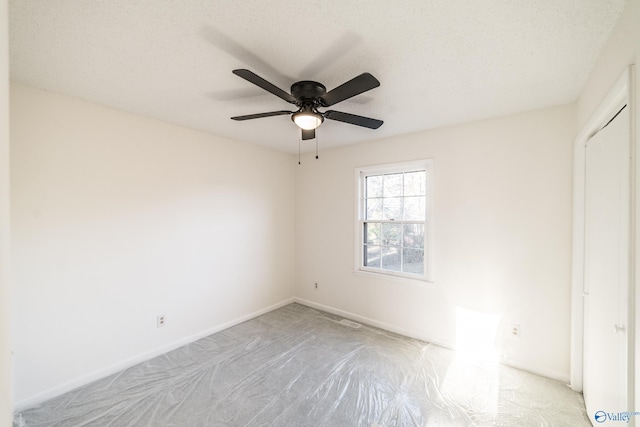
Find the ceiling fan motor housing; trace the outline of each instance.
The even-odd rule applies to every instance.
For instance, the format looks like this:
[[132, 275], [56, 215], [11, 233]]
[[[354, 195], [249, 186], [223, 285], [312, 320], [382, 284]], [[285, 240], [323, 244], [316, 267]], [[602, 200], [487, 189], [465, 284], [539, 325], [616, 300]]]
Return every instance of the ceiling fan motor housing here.
[[318, 99], [326, 93], [326, 87], [320, 83], [313, 81], [305, 81], [307, 80], [294, 83], [291, 87], [291, 95], [297, 99], [297, 103], [300, 107], [308, 103], [314, 105], [319, 103]]

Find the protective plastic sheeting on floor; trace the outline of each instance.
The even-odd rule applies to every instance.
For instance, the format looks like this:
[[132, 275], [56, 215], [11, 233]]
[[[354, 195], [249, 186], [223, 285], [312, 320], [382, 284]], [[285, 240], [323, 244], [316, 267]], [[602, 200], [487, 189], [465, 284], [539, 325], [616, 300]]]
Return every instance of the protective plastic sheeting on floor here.
[[435, 345], [397, 335], [374, 328], [340, 323], [342, 318], [297, 304], [292, 304], [210, 336], [109, 377], [73, 391], [15, 415], [14, 424], [20, 427], [51, 426], [168, 426], [177, 427], [200, 426], [543, 426], [573, 426], [588, 425], [582, 396], [559, 382], [494, 363], [479, 363], [457, 357], [455, 352]]

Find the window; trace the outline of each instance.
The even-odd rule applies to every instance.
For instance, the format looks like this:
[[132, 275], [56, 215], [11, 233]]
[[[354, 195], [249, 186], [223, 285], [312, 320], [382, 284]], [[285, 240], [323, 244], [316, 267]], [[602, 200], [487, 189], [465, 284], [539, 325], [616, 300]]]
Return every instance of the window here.
[[423, 161], [388, 165], [357, 169], [357, 173], [359, 199], [358, 208], [358, 270], [424, 280], [430, 280], [429, 260], [430, 256], [429, 231], [429, 220], [431, 193], [430, 188], [430, 177], [431, 161]]

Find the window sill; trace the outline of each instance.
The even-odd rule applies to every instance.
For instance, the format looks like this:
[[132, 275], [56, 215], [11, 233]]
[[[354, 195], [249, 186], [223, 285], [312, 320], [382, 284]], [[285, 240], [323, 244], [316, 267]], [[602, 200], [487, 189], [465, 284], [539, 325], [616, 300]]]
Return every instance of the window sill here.
[[395, 283], [402, 283], [415, 286], [422, 287], [431, 287], [435, 286], [435, 282], [431, 280], [406, 277], [387, 274], [378, 273], [370, 271], [359, 270], [353, 269], [353, 275], [358, 276], [372, 278], [377, 279], [391, 281]]

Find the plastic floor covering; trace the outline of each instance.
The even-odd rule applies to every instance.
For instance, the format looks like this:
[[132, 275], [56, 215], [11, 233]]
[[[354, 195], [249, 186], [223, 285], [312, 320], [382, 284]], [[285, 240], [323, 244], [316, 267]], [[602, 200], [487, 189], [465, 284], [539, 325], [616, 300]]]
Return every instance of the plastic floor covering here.
[[339, 317], [297, 304], [289, 305], [210, 336], [14, 415], [14, 425], [21, 427], [50, 426], [166, 426], [177, 427], [200, 426], [549, 426], [589, 426], [582, 396], [560, 382], [494, 363], [480, 363], [461, 359], [454, 351], [366, 326], [350, 325]]

